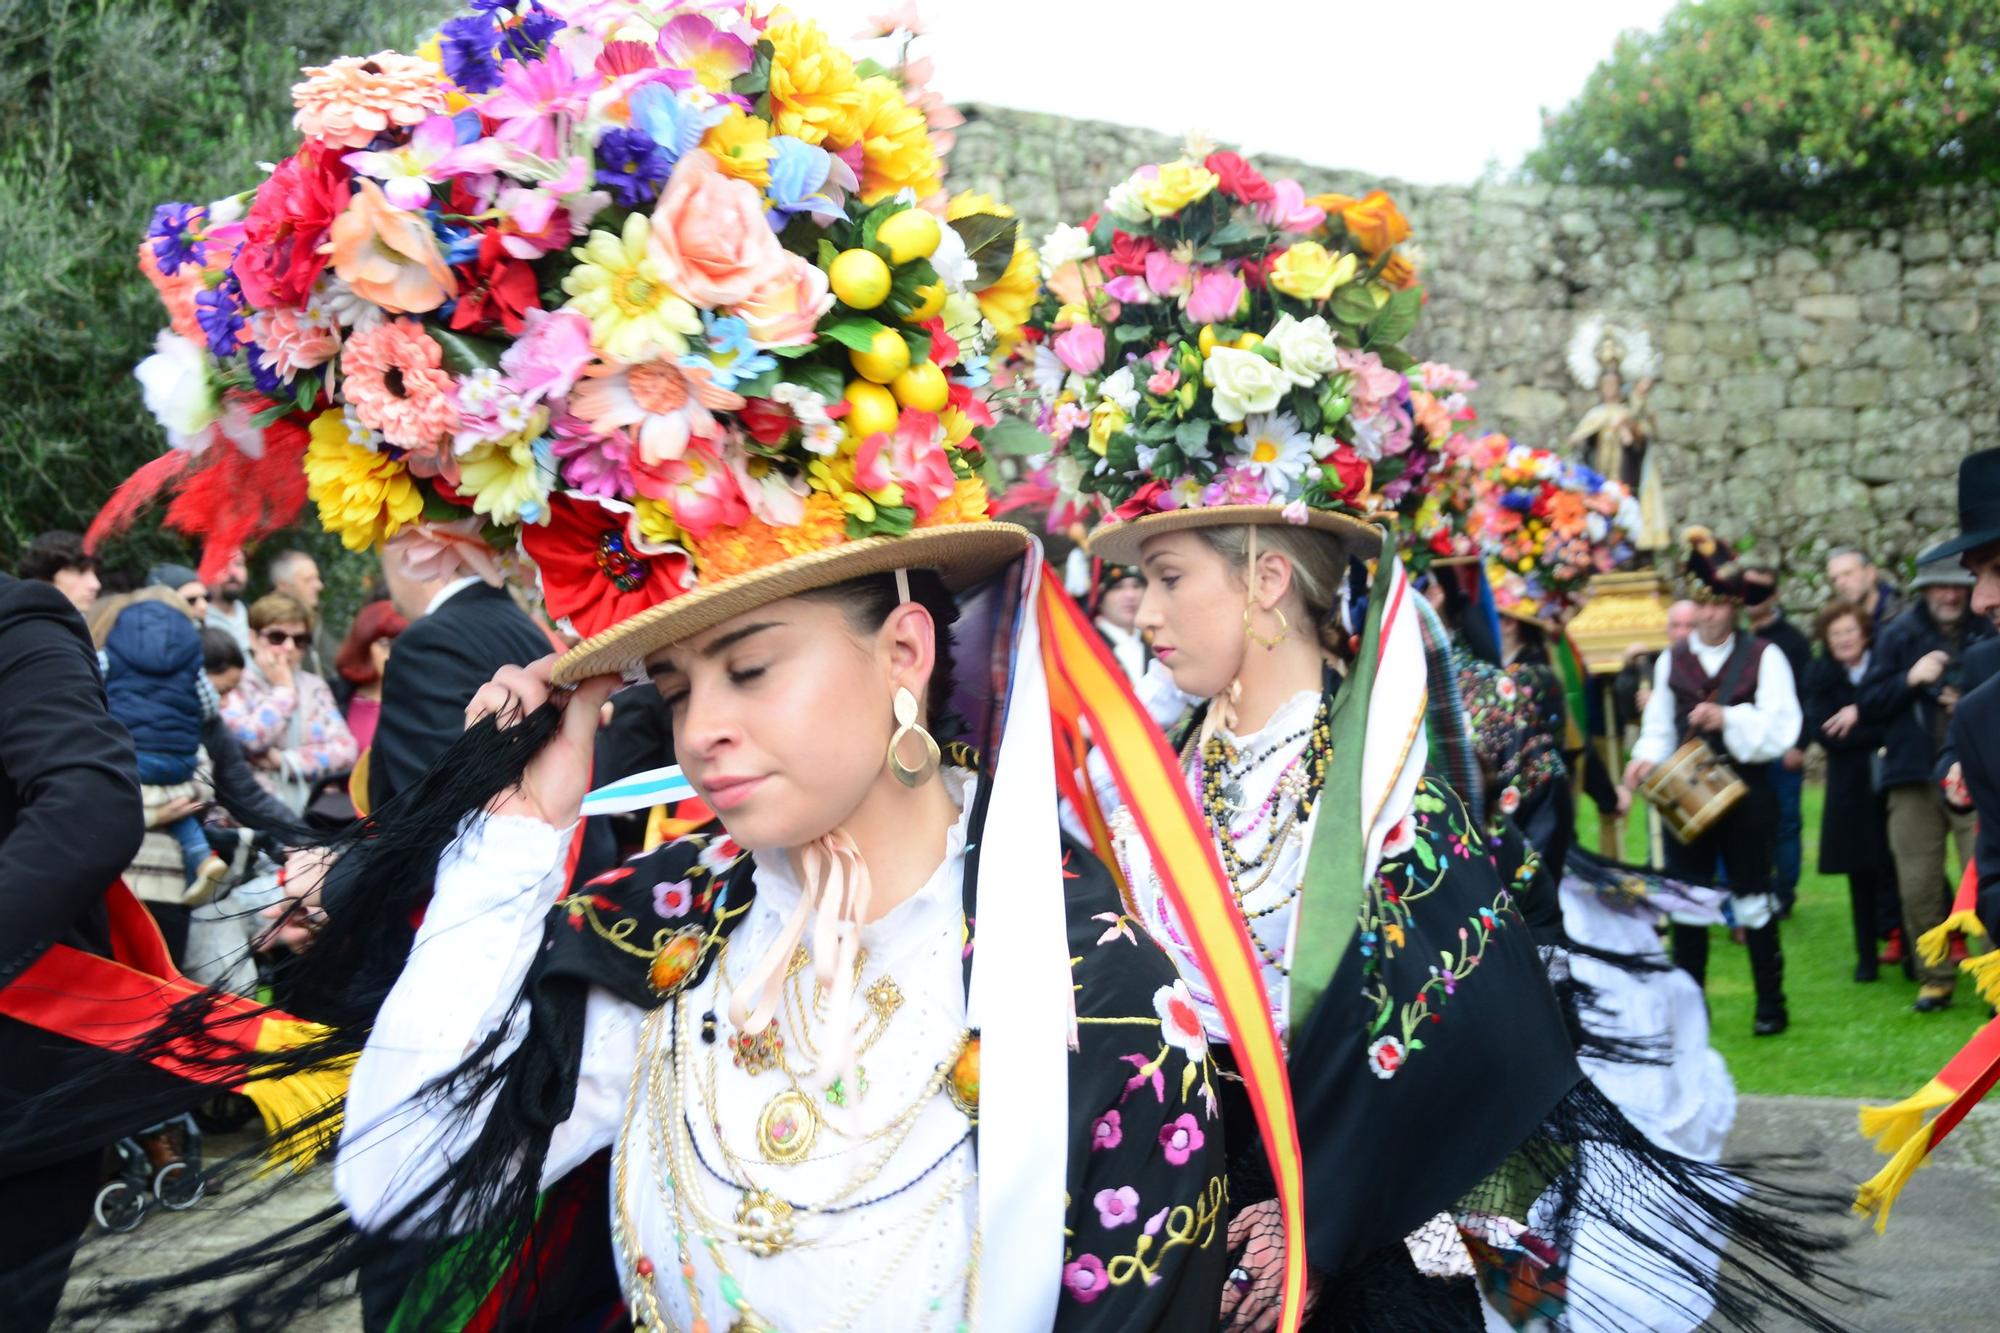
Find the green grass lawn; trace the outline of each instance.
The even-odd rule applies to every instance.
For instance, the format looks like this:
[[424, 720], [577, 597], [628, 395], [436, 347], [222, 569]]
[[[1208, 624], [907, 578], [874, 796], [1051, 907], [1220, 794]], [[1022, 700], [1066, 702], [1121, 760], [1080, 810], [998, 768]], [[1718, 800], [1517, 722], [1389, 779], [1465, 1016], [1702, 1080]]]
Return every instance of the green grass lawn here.
[[[1712, 1041], [1725, 1057], [1740, 1092], [1758, 1094], [1794, 1094], [1896, 1099], [1913, 1092], [1934, 1075], [1988, 1017], [1988, 1009], [1962, 978], [1952, 1008], [1938, 1014], [1918, 1015], [1910, 1009], [1918, 988], [1896, 968], [1883, 967], [1879, 982], [1859, 985], [1852, 980], [1854, 955], [1845, 877], [1817, 874], [1817, 845], [1824, 789], [1810, 783], [1804, 792], [1804, 871], [1795, 915], [1782, 926], [1791, 1027], [1784, 1035], [1760, 1039], [1752, 1037], [1753, 993], [1746, 952], [1718, 927], [1713, 940], [1707, 985], [1712, 1014]], [[1637, 811], [1626, 823], [1627, 860], [1643, 861], [1643, 820]], [[1584, 801], [1578, 838], [1593, 849], [1599, 844], [1595, 809]]]

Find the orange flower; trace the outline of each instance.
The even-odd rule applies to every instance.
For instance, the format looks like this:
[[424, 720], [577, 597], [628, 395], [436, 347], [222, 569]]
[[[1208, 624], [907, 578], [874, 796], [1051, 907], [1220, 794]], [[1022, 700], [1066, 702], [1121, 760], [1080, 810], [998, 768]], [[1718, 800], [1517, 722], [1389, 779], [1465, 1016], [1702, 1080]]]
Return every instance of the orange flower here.
[[792, 557], [831, 547], [846, 540], [846, 515], [836, 498], [817, 491], [806, 500], [802, 520], [795, 526], [774, 526], [754, 518], [736, 527], [718, 526], [702, 537], [688, 542], [701, 582], [705, 584], [769, 566]]
[[1340, 216], [1349, 234], [1371, 257], [1380, 256], [1408, 238], [1411, 233], [1408, 223], [1386, 192], [1376, 189], [1360, 200], [1349, 203], [1340, 209]]
[[1586, 507], [1581, 497], [1570, 491], [1559, 491], [1549, 498], [1548, 521], [1557, 532], [1570, 533], [1578, 531], [1582, 528], [1586, 515]]
[[395, 314], [433, 311], [458, 294], [457, 279], [443, 260], [430, 227], [421, 216], [394, 207], [375, 181], [363, 178], [360, 191], [333, 224], [331, 232], [332, 258], [335, 271], [360, 297]]
[[414, 126], [445, 109], [445, 89], [440, 66], [422, 58], [384, 51], [369, 57], [341, 57], [324, 66], [305, 68], [306, 78], [291, 90], [296, 108], [294, 126], [308, 139], [319, 139], [334, 147], [364, 148], [386, 129]]
[[1379, 275], [1380, 279], [1391, 287], [1398, 289], [1405, 289], [1415, 284], [1417, 275], [1417, 270], [1415, 265], [1399, 252], [1389, 256]]

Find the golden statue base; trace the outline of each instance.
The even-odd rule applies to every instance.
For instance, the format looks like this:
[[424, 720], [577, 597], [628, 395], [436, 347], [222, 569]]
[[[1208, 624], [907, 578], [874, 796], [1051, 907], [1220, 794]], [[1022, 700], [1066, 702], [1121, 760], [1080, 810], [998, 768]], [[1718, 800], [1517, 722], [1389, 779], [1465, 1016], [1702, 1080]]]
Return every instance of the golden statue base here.
[[[1566, 628], [1594, 687], [1602, 692], [1607, 734], [1590, 739], [1601, 746], [1603, 759], [1615, 782], [1623, 774], [1623, 739], [1613, 721], [1615, 713], [1610, 696], [1612, 679], [1622, 668], [1634, 649], [1656, 654], [1667, 646], [1667, 620], [1672, 591], [1660, 571], [1655, 568], [1599, 574], [1590, 580], [1587, 600]], [[1624, 815], [1600, 819], [1600, 854], [1623, 861]]]

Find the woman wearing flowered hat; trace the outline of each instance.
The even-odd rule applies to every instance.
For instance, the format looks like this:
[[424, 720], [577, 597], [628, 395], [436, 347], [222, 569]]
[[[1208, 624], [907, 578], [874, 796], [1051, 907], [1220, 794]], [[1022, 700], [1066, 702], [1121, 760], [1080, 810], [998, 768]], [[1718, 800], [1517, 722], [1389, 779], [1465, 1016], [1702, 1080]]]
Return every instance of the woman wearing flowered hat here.
[[[288, 175], [251, 207], [258, 281], [227, 299], [319, 322], [312, 346], [258, 320], [210, 351], [232, 376], [254, 355], [308, 417], [303, 464], [323, 522], [361, 550], [420, 524], [463, 523], [501, 551], [580, 644], [560, 659], [502, 671], [473, 703], [466, 737], [343, 840], [298, 968], [327, 1031], [292, 1063], [357, 1053], [334, 1181], [353, 1223], [298, 1273], [231, 1298], [232, 1317], [271, 1324], [349, 1267], [398, 1250], [423, 1258], [395, 1317], [414, 1328], [617, 1322], [651, 1330], [798, 1327], [1195, 1330], [1210, 1327], [1223, 1273], [1223, 1141], [1205, 1040], [1171, 962], [1126, 929], [1105, 868], [1059, 834], [1048, 698], [1034, 615], [1040, 562], [1027, 531], [990, 520], [979, 472], [985, 358], [1015, 334], [1036, 270], [1005, 208], [980, 195], [948, 200], [912, 66], [858, 66], [807, 20], [722, 3], [661, 14], [652, 4], [481, 5], [444, 26], [441, 63], [390, 54], [315, 70], [297, 95], [332, 233], [330, 276], [296, 271], [311, 242]], [[601, 703], [627, 674], [649, 675], [669, 701], [684, 776], [721, 821], [563, 894]]]
[[[1179, 689], [1206, 701], [1178, 738], [1184, 777], [1233, 886], [1240, 926], [1261, 962], [1261, 984], [1233, 988], [1177, 910], [1146, 831], [1158, 801], [1114, 812], [1109, 832], [1130, 887], [1128, 910], [1178, 965], [1219, 1065], [1231, 1148], [1231, 1277], [1221, 1313], [1231, 1329], [1274, 1326], [1288, 1245], [1302, 1242], [1311, 1271], [1312, 1328], [1481, 1328], [1479, 1298], [1448, 1261], [1415, 1266], [1404, 1238], [1443, 1212], [1456, 1219], [1493, 1303], [1515, 1322], [1563, 1315], [1563, 1276], [1553, 1244], [1589, 1219], [1629, 1219], [1628, 1203], [1654, 1189], [1704, 1221], [1741, 1222], [1734, 1185], [1653, 1147], [1583, 1079], [1532, 941], [1459, 796], [1425, 772], [1426, 654], [1411, 587], [1383, 545], [1381, 519], [1422, 502], [1416, 486], [1448, 436], [1397, 344], [1412, 328], [1420, 299], [1395, 248], [1409, 233], [1387, 196], [1306, 198], [1294, 181], [1268, 181], [1232, 153], [1142, 168], [1116, 187], [1090, 227], [1058, 229], [1043, 256], [1051, 274], [1032, 374], [1060, 476], [1116, 507], [1089, 542], [1094, 558], [1137, 565], [1148, 580], [1138, 622]], [[1243, 1053], [1229, 1043], [1246, 1007], [1285, 1031], [1305, 1197], [1303, 1234], [1285, 1235], [1281, 1184], [1262, 1171]], [[1648, 1238], [1660, 1288], [1738, 1289], [1678, 1261], [1672, 1223]], [[1783, 1252], [1810, 1239], [1761, 1215], [1755, 1243]], [[1349, 615], [1362, 561], [1378, 561], [1364, 629]], [[1579, 1168], [1582, 1157], [1623, 1163], [1619, 1187]], [[1502, 1186], [1510, 1160], [1533, 1180], [1525, 1194]], [[1459, 1249], [1448, 1222], [1432, 1260]]]

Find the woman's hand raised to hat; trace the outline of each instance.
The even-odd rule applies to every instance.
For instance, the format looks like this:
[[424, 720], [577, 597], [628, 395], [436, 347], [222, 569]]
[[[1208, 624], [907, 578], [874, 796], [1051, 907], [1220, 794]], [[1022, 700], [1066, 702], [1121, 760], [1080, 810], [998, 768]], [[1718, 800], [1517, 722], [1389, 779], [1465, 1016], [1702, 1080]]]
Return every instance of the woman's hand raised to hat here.
[[[560, 830], [575, 824], [591, 777], [595, 737], [609, 706], [609, 697], [622, 683], [617, 676], [603, 675], [579, 683], [564, 705], [562, 724], [550, 741], [530, 762], [519, 783], [494, 799], [487, 812], [540, 820]], [[551, 676], [558, 657], [551, 655], [526, 666], [505, 666], [474, 695], [465, 712], [468, 728], [491, 715], [502, 729], [515, 725], [556, 696]]]

